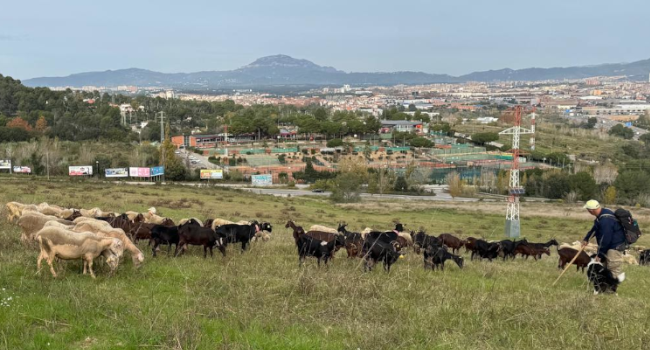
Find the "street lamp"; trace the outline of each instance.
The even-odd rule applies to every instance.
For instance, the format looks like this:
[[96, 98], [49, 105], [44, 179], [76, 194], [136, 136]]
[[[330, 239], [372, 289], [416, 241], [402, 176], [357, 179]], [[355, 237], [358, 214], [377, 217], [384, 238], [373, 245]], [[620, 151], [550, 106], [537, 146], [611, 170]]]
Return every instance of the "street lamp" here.
[[100, 178], [99, 163], [96, 159], [96, 161], [97, 177]]

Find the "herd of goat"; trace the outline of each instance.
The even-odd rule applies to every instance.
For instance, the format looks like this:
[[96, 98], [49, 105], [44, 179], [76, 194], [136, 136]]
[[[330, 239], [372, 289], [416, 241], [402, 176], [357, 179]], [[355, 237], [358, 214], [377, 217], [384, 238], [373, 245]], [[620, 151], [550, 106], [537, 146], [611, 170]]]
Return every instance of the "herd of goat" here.
[[[269, 241], [273, 226], [268, 222], [248, 221], [233, 222], [222, 219], [208, 219], [203, 222], [196, 218], [181, 219], [177, 226], [172, 219], [158, 216], [154, 207], [145, 212], [106, 213], [97, 208], [86, 210], [69, 209], [43, 203], [37, 205], [10, 202], [6, 205], [8, 222], [15, 222], [22, 230], [21, 240], [27, 244], [37, 242], [40, 249], [36, 267], [40, 273], [42, 260], [47, 262], [53, 277], [57, 276], [53, 263], [56, 258], [66, 260], [83, 259], [83, 274], [88, 272], [95, 277], [92, 267], [94, 258], [102, 256], [112, 271], [116, 269], [125, 251], [129, 253], [136, 267], [144, 262], [144, 255], [137, 246], [139, 240], [148, 240], [154, 258], [162, 245], [167, 247], [167, 254], [171, 256], [171, 247], [175, 246], [174, 256], [180, 256], [190, 245], [203, 246], [204, 257], [216, 247], [225, 257], [228, 244], [240, 243], [242, 252], [246, 251], [251, 241]], [[384, 231], [367, 228], [361, 232], [349, 232], [345, 223], [340, 223], [336, 229], [314, 224], [306, 231], [290, 219], [284, 227], [292, 229], [300, 264], [308, 257], [316, 257], [319, 267], [322, 261], [327, 265], [337, 251], [344, 247], [349, 258], [360, 258], [365, 261], [364, 270], [370, 271], [378, 263], [382, 263], [385, 270], [390, 271], [391, 265], [403, 257], [406, 248], [411, 248], [416, 254], [422, 254], [425, 268], [444, 270], [446, 260], [452, 260], [461, 269], [465, 259], [458, 254], [462, 248], [471, 253], [470, 259], [514, 259], [518, 255], [527, 259], [532, 256], [536, 260], [550, 253], [550, 246], [559, 246], [555, 238], [545, 243], [533, 243], [526, 240], [504, 240], [492, 242], [471, 237], [461, 239], [445, 232], [437, 236], [428, 235], [422, 230], [406, 232], [402, 224], [396, 223], [394, 229]], [[558, 247], [559, 262], [557, 266], [562, 268], [575, 257], [578, 247], [564, 244]], [[589, 255], [584, 252], [572, 263], [583, 270], [590, 260]], [[641, 260], [645, 263], [644, 257], [642, 252]]]

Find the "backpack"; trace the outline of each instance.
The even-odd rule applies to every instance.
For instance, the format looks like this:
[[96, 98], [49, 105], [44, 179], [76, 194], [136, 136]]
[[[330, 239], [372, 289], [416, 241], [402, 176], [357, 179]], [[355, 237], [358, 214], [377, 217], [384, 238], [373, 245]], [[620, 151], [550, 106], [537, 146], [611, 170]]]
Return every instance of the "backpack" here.
[[628, 245], [635, 243], [642, 234], [639, 226], [637, 220], [634, 219], [629, 211], [622, 208], [618, 208], [613, 214], [623, 227], [625, 233], [626, 241]]

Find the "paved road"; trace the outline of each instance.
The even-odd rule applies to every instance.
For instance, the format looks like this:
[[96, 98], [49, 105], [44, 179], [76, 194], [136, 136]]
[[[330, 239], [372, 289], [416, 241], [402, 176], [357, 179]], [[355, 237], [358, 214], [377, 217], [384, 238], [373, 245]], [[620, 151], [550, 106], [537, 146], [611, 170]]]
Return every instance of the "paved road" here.
[[[418, 196], [404, 195], [386, 194], [382, 195], [376, 194], [361, 193], [361, 197], [367, 199], [394, 199], [420, 201], [457, 201], [468, 202], [477, 201], [477, 198], [462, 198], [458, 197], [454, 198], [447, 193], [440, 192], [436, 192], [436, 196]], [[257, 188], [245, 187], [241, 190], [249, 191], [254, 193], [271, 195], [285, 197], [289, 195], [293, 197], [298, 196], [330, 196], [330, 192], [317, 193], [307, 190], [302, 190], [298, 189], [294, 190], [288, 189], [279, 189]]]
[[[176, 151], [176, 155], [182, 159], [185, 164], [190, 163], [190, 168], [194, 169], [198, 168], [211, 169], [219, 169], [220, 167], [208, 161], [208, 157], [203, 156], [193, 152], [189, 152], [185, 150], [181, 149]], [[195, 160], [197, 162], [192, 164], [191, 160]]]

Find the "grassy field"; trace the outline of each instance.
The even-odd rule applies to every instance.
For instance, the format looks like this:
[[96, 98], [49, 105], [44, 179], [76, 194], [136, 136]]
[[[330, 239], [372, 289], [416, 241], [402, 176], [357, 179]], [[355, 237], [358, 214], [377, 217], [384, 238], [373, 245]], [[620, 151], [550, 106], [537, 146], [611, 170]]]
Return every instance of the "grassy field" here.
[[[312, 259], [300, 269], [291, 233], [283, 225], [289, 217], [305, 227], [315, 223], [333, 225], [345, 219], [354, 230], [369, 226], [388, 229], [396, 219], [412, 228], [423, 226], [430, 233], [452, 232], [463, 237], [471, 235], [499, 239], [503, 231], [503, 204], [475, 204], [388, 202], [336, 206], [318, 198], [278, 198], [222, 189], [163, 186], [131, 186], [87, 183], [53, 183], [11, 180], [0, 183], [0, 204], [14, 200], [29, 203], [46, 202], [59, 205], [90, 208], [97, 206], [109, 211], [141, 210], [155, 205], [162, 214], [176, 220], [190, 216], [238, 219], [259, 218], [274, 224], [272, 241], [254, 243], [251, 251], [241, 254], [230, 246], [227, 257], [202, 258], [202, 251], [196, 247], [180, 258], [168, 258], [164, 253], [153, 259], [144, 242], [140, 246], [147, 256], [143, 266], [136, 270], [127, 257], [113, 276], [108, 276], [106, 268], [96, 267], [97, 280], [80, 274], [81, 262], [63, 262], [57, 265], [61, 277], [54, 280], [47, 270], [36, 276], [36, 248], [20, 245], [18, 228], [0, 218], [0, 349], [434, 349], [644, 349], [650, 345], [650, 280], [646, 267], [627, 266], [628, 278], [617, 295], [593, 296], [584, 276], [571, 269], [556, 287], [550, 286], [558, 275], [556, 254], [539, 261], [489, 262], [467, 261], [463, 271], [451, 263], [444, 272], [424, 271], [421, 258], [411, 252], [387, 274], [380, 268], [365, 274], [359, 260], [348, 260], [341, 251], [329, 268], [318, 268]], [[554, 237], [561, 241], [576, 241], [589, 229], [591, 220], [573, 206], [524, 203], [522, 229], [529, 240], [542, 241]], [[643, 237], [641, 244], [648, 245], [650, 239]], [[641, 214], [647, 227], [647, 214]]]
[[[628, 142], [619, 137], [609, 136], [605, 130], [595, 129], [591, 130], [576, 128], [572, 128], [565, 124], [557, 122], [550, 123], [538, 121], [536, 128], [536, 149], [545, 153], [559, 152], [577, 155], [579, 159], [589, 159], [598, 160], [610, 158], [615, 159], [620, 157], [620, 150], [621, 146]], [[493, 126], [485, 125], [467, 124], [465, 125], [457, 125], [453, 127], [460, 132], [472, 134], [482, 132], [500, 132], [508, 126]], [[529, 135], [522, 135], [522, 141], [521, 145], [523, 150], [529, 151]], [[501, 135], [499, 142], [510, 144], [512, 141], [512, 137], [508, 135]]]

